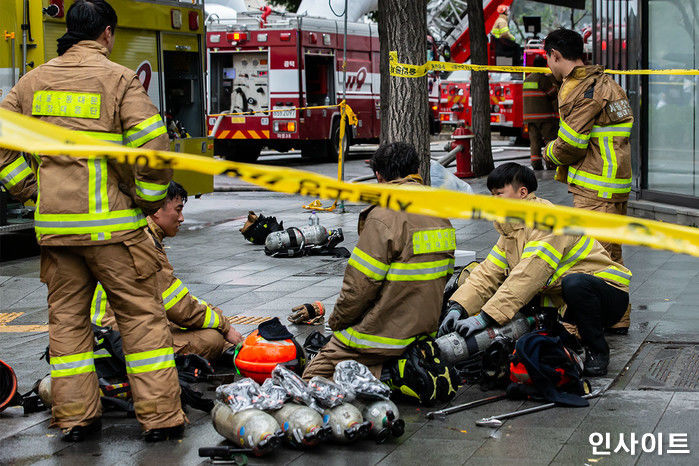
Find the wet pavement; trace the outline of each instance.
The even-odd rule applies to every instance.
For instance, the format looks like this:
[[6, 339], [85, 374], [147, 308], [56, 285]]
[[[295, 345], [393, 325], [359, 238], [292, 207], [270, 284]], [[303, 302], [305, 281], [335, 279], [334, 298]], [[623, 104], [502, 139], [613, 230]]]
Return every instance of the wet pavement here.
[[[624, 246], [624, 261], [634, 274], [631, 284], [632, 323], [629, 335], [607, 337], [612, 349], [609, 376], [593, 380], [595, 387], [609, 387], [608, 391], [585, 408], [558, 408], [509, 420], [500, 429], [476, 427], [476, 419], [531, 406], [537, 403], [506, 400], [450, 415], [444, 420], [425, 420], [427, 409], [407, 404], [398, 404], [407, 424], [405, 436], [379, 446], [368, 440], [349, 445], [326, 444], [312, 450], [300, 451], [285, 447], [266, 457], [249, 459], [253, 464], [426, 464], [679, 464], [697, 464], [699, 447], [699, 388], [695, 389], [699, 375], [693, 369], [690, 350], [686, 361], [674, 361], [686, 370], [675, 377], [689, 382], [663, 385], [660, 389], [648, 389], [652, 381], [672, 373], [672, 361], [636, 362], [634, 355], [649, 354], [650, 345], [665, 345], [665, 349], [699, 346], [699, 258], [642, 248]], [[185, 209], [185, 221], [178, 236], [167, 241], [167, 252], [178, 276], [195, 295], [222, 308], [227, 316], [265, 317], [278, 315], [284, 323], [291, 307], [320, 299], [330, 313], [339, 292], [346, 260], [323, 257], [280, 259], [266, 257], [262, 247], [247, 243], [238, 232], [249, 210], [278, 217], [287, 227], [305, 224], [310, 214], [301, 208], [309, 199], [240, 189], [229, 192], [218, 192], [190, 200]], [[80, 444], [61, 443], [58, 430], [48, 428], [48, 412], [23, 416], [20, 408], [10, 408], [0, 414], [0, 464], [199, 464], [198, 447], [218, 445], [224, 440], [213, 429], [208, 415], [190, 409], [185, 439], [150, 446], [141, 440], [136, 421], [112, 414], [105, 416], [101, 438]], [[49, 372], [45, 361], [38, 359], [48, 343], [46, 292], [38, 277], [39, 257], [0, 263], [0, 358], [13, 365], [23, 393], [36, 381]], [[498, 236], [488, 222], [454, 220], [458, 249], [475, 251], [479, 260], [485, 257]], [[357, 239], [356, 222], [361, 205], [348, 205], [345, 213], [318, 213], [322, 225], [331, 228], [342, 227], [345, 237], [344, 246], [351, 250]], [[539, 172], [539, 196], [569, 206], [573, 201], [563, 185], [552, 180], [552, 172]], [[264, 155], [259, 162], [286, 165], [333, 175], [337, 166], [330, 164], [310, 164], [293, 155]], [[371, 156], [371, 146], [352, 153], [346, 169], [347, 178], [371, 173], [363, 161]], [[478, 399], [496, 392], [483, 392], [477, 387], [463, 387], [451, 405]], [[595, 454], [589, 438], [609, 435], [609, 455]], [[301, 339], [320, 327], [288, 326]], [[527, 155], [519, 149], [508, 149], [495, 154], [498, 159]], [[216, 179], [217, 188], [231, 190], [238, 188], [236, 180]], [[484, 179], [472, 181], [475, 192], [485, 192]], [[242, 334], [252, 331], [255, 325], [237, 325]], [[687, 450], [691, 453], [671, 453], [667, 450]], [[621, 433], [628, 452], [619, 443]], [[650, 445], [650, 434], [656, 435], [654, 445]], [[658, 455], [657, 437], [663, 441]], [[638, 443], [630, 441], [633, 433]]]

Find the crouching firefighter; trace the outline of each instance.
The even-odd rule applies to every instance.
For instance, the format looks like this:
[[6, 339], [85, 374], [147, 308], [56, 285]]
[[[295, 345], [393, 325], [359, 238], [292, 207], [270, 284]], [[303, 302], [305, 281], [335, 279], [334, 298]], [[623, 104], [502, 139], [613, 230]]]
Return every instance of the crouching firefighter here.
[[[234, 329], [223, 315], [221, 310], [192, 295], [184, 284], [177, 278], [164, 250], [162, 241], [167, 237], [175, 237], [184, 218], [182, 212], [188, 196], [186, 190], [179, 184], [173, 181], [168, 186], [165, 203], [158, 211], [147, 217], [148, 224], [146, 230], [157, 259], [159, 269], [156, 275], [157, 291], [162, 299], [173, 341], [173, 347], [176, 354], [196, 354], [212, 362], [220, 358], [231, 364], [233, 360], [233, 346], [242, 341], [240, 333]], [[94, 325], [105, 326], [118, 330], [117, 323], [102, 286], [98, 284], [94, 294], [91, 306], [91, 320]]]
[[[443, 291], [447, 280], [454, 270], [455, 231], [447, 219], [395, 211], [371, 205], [361, 213], [359, 219], [359, 240], [351, 255], [345, 273], [341, 292], [327, 323], [334, 333], [331, 339], [310, 362], [302, 376], [307, 380], [314, 376], [332, 377], [336, 365], [341, 361], [352, 359], [366, 365], [378, 379], [381, 375], [383, 363], [403, 354], [419, 335], [434, 333], [438, 327]], [[417, 174], [419, 167], [418, 154], [411, 144], [397, 142], [380, 146], [370, 161], [379, 183], [419, 186], [423, 180]]]
[[[604, 328], [618, 322], [626, 310], [629, 299], [630, 270], [612, 260], [606, 250], [595, 240], [587, 236], [556, 235], [546, 231], [532, 229], [520, 223], [495, 223], [494, 227], [500, 234], [500, 238], [487, 257], [468, 277], [465, 283], [451, 296], [445, 317], [440, 327], [440, 335], [456, 330], [465, 337], [488, 326], [507, 324], [516, 313], [540, 292], [543, 307], [557, 307], [562, 311], [564, 320], [577, 326], [583, 345], [588, 350], [583, 372], [589, 376], [598, 376], [606, 374], [609, 361], [609, 348], [604, 336]], [[535, 196], [537, 182], [533, 170], [513, 162], [498, 167], [488, 177], [487, 186], [494, 196], [551, 204]]]

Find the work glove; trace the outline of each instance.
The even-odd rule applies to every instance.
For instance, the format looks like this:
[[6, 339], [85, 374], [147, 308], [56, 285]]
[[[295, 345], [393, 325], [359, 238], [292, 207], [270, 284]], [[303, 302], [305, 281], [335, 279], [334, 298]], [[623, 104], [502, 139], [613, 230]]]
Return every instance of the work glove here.
[[292, 309], [291, 313], [288, 317], [288, 321], [295, 324], [319, 325], [323, 323], [325, 311], [321, 302], [317, 301], [313, 303], [308, 303], [297, 306]]
[[441, 324], [438, 332], [438, 336], [453, 332], [456, 324], [461, 317], [462, 313], [466, 314], [465, 309], [459, 304], [455, 302], [450, 302], [447, 311], [446, 315]]
[[480, 312], [479, 314], [463, 319], [457, 321], [454, 326], [454, 331], [458, 332], [463, 338], [467, 338], [476, 332], [484, 329], [493, 323], [493, 320], [489, 317], [484, 312]]

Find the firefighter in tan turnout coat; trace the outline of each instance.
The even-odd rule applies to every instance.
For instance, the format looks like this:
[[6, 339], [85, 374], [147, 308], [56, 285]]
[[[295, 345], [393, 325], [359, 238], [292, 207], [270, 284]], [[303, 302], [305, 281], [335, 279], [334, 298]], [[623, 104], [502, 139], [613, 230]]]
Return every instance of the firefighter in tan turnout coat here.
[[[161, 300], [157, 296], [155, 275], [160, 267], [151, 241], [145, 232], [146, 214], [156, 211], [164, 201], [171, 171], [119, 165], [100, 156], [79, 159], [66, 156], [36, 156], [32, 168], [19, 153], [3, 150], [0, 154], [0, 174], [11, 193], [22, 201], [36, 197], [35, 228], [41, 251], [41, 278], [48, 288], [50, 359], [52, 383], [52, 424], [65, 430], [64, 440], [78, 441], [100, 429], [101, 406], [93, 352], [93, 333], [90, 327], [90, 305], [97, 280], [103, 284], [121, 330], [128, 374], [133, 393], [136, 416], [146, 433], [146, 440], [154, 441], [181, 434], [185, 418], [180, 405], [180, 390], [174, 360], [172, 342]], [[117, 18], [113, 9], [103, 0], [78, 0], [67, 12], [67, 32], [59, 41], [59, 56], [24, 75], [2, 102], [1, 107], [106, 140], [137, 147], [166, 150], [169, 145], [165, 125], [134, 72], [109, 60]]]
[[[242, 336], [232, 327], [219, 308], [211, 305], [191, 294], [187, 287], [174, 274], [174, 270], [168, 259], [164, 249], [163, 242], [166, 237], [175, 237], [183, 220], [182, 210], [187, 200], [187, 193], [182, 186], [173, 181], [169, 186], [165, 205], [154, 214], [148, 217], [148, 225], [146, 229], [156, 253], [161, 268], [156, 274], [158, 290], [162, 299], [173, 338], [173, 346], [176, 354], [195, 353], [211, 361], [217, 360], [225, 350], [242, 341]], [[109, 304], [102, 286], [98, 283], [91, 306], [91, 320], [95, 325], [111, 327], [118, 330], [113, 310]]]
[[[626, 310], [631, 272], [611, 259], [600, 243], [588, 236], [555, 235], [548, 231], [536, 230], [519, 223], [496, 223], [495, 228], [501, 236], [487, 257], [468, 277], [466, 281], [450, 298], [450, 306], [440, 329], [440, 333], [456, 330], [466, 336], [489, 325], [502, 325], [510, 321], [517, 312], [540, 293], [543, 305], [561, 308], [565, 305], [563, 320], [576, 325], [588, 354], [585, 363], [585, 374], [592, 376], [605, 374], [609, 360], [609, 348], [604, 337], [604, 328], [618, 321]], [[488, 188], [494, 195], [533, 202], [550, 203], [535, 196], [537, 182], [533, 172], [526, 167], [511, 162], [495, 169], [488, 177]]]
[[[309, 364], [302, 375], [305, 380], [317, 375], [332, 378], [336, 364], [344, 360], [353, 359], [368, 366], [376, 377], [380, 377], [383, 363], [390, 358], [400, 356], [417, 335], [435, 332], [438, 327], [444, 288], [447, 280], [453, 271], [455, 242], [455, 233], [448, 219], [398, 212], [378, 207], [370, 207], [361, 213], [359, 221], [359, 239], [346, 268], [341, 292], [328, 323], [334, 333], [330, 341]], [[372, 159], [372, 168], [381, 182], [419, 186], [422, 182], [418, 175], [419, 159], [413, 146], [403, 143], [393, 143], [380, 147]]]
[[[557, 104], [557, 96], [558, 90], [555, 80], [551, 74], [537, 73], [530, 73], [523, 82], [523, 120], [527, 125], [529, 135], [531, 164], [534, 170], [544, 169], [541, 151], [548, 143], [556, 138], [558, 127]], [[541, 56], [537, 56], [532, 64], [537, 67], [546, 67], [546, 60]], [[546, 168], [555, 168], [554, 163], [546, 162]]]

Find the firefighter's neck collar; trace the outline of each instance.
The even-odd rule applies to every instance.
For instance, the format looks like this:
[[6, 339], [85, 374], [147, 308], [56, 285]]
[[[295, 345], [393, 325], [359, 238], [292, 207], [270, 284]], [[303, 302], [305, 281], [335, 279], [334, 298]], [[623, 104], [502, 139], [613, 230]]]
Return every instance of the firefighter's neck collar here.
[[93, 40], [82, 40], [71, 47], [66, 53], [72, 52], [85, 51], [85, 50], [94, 51], [100, 53], [106, 57], [109, 57], [110, 53], [106, 47], [98, 42]]
[[[508, 236], [519, 230], [526, 228], [526, 226], [524, 223], [516, 222], [506, 222], [508, 223], [493, 222], [495, 228], [498, 233], [504, 236]], [[535, 193], [529, 193], [523, 200], [528, 201], [541, 202], [541, 199], [537, 198]]]
[[165, 237], [165, 234], [162, 228], [149, 216], [147, 218], [148, 227], [155, 237], [159, 243], [162, 243]]
[[419, 174], [412, 174], [403, 178], [395, 179], [388, 182], [390, 184], [396, 184], [415, 183], [424, 184], [424, 182], [422, 178]]

